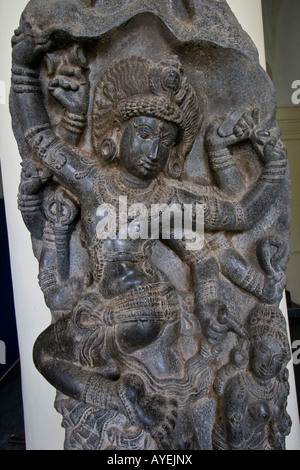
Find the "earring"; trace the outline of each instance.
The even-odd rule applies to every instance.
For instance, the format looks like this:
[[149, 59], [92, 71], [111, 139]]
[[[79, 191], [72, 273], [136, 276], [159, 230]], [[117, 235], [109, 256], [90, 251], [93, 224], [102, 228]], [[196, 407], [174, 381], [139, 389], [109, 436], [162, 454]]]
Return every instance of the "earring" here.
[[117, 158], [117, 147], [115, 143], [112, 139], [108, 138], [104, 139], [101, 145], [100, 150], [100, 154], [103, 159], [108, 162], [112, 162], [116, 160]]
[[178, 155], [179, 154], [175, 154], [177, 155], [171, 156], [167, 165], [167, 171], [168, 173], [172, 178], [179, 179], [182, 174], [184, 165], [183, 162]]

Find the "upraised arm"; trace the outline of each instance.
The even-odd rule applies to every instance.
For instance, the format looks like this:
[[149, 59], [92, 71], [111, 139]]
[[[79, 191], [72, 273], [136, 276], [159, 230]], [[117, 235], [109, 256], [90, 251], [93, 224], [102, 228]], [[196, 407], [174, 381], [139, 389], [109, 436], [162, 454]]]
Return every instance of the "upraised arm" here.
[[243, 141], [249, 139], [253, 125], [249, 125], [253, 119], [251, 114], [248, 115], [244, 110], [238, 110], [222, 121], [218, 120], [210, 124], [206, 132], [205, 143], [211, 170], [213, 174], [218, 187], [226, 194], [230, 196], [234, 196], [239, 194], [246, 188], [241, 173], [237, 167], [235, 159], [230, 150], [231, 146]]
[[[260, 109], [255, 109], [252, 111], [238, 110], [225, 119], [214, 122], [207, 128], [205, 143], [208, 154], [210, 166], [218, 187], [222, 192], [229, 196], [240, 196], [244, 194], [247, 188], [242, 176], [238, 168], [234, 157], [231, 152], [235, 145], [248, 140], [251, 144], [257, 155], [264, 167], [261, 180], [265, 182], [272, 182], [268, 176], [276, 173], [276, 177], [273, 182], [280, 182], [280, 177], [282, 173], [279, 168], [285, 170], [286, 164], [286, 158], [283, 154], [279, 157], [273, 153], [283, 147], [280, 141], [280, 132], [278, 128], [264, 130], [260, 120]], [[254, 192], [258, 193], [257, 188]]]
[[63, 108], [64, 112], [56, 128], [56, 134], [62, 138], [65, 142], [75, 146], [79, 144], [87, 124], [87, 115], [89, 100], [89, 95], [90, 87], [88, 77], [89, 68], [86, 56], [84, 50], [78, 45], [73, 45], [60, 54], [55, 53], [48, 53], [45, 57], [45, 62], [47, 66], [48, 84], [47, 82], [48, 90], [58, 103], [59, 108]]
[[216, 192], [215, 195], [203, 196], [195, 194], [185, 190], [178, 190], [179, 200], [186, 204], [204, 204], [204, 221], [205, 231], [210, 232], [226, 231], [239, 232], [251, 229], [266, 213], [275, 202], [286, 181], [288, 165], [286, 151], [280, 139], [271, 133], [262, 145], [260, 157], [263, 167], [259, 177], [256, 182], [246, 194], [239, 199], [233, 200]]
[[33, 156], [40, 160], [63, 185], [79, 196], [82, 184], [82, 179], [77, 177], [87, 172], [86, 162], [79, 158], [77, 154], [69, 148], [65, 146], [63, 142], [54, 132], [45, 106], [39, 77], [41, 64], [44, 56], [54, 45], [50, 37], [36, 37], [30, 25], [23, 21], [12, 39], [13, 50], [12, 81], [12, 93], [19, 112], [20, 120], [25, 140], [32, 152]]

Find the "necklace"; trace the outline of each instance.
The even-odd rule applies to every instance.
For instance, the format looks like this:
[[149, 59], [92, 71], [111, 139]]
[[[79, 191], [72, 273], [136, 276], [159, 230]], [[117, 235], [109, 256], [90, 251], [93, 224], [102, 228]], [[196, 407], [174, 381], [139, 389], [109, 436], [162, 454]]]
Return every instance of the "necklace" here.
[[154, 178], [147, 187], [133, 187], [124, 183], [119, 169], [115, 169], [115, 172], [108, 171], [101, 175], [95, 185], [95, 193], [97, 196], [99, 203], [110, 203], [117, 209], [119, 205], [119, 200], [120, 196], [127, 198], [127, 205], [139, 204], [143, 204], [147, 207], [148, 211], [153, 204], [170, 204], [174, 198], [175, 189], [167, 184], [166, 181], [161, 178]]
[[246, 373], [244, 377], [244, 382], [246, 387], [251, 393], [253, 395], [257, 398], [263, 400], [272, 401], [278, 396], [279, 390], [280, 385], [278, 381], [273, 379], [266, 385], [260, 384], [253, 378], [252, 374]]

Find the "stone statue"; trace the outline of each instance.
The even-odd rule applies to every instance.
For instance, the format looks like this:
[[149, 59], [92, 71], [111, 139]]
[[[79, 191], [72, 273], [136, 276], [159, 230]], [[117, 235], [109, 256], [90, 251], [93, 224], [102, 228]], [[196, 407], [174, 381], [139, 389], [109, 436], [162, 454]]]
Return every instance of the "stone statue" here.
[[215, 389], [223, 397], [222, 404], [222, 418], [216, 423], [213, 435], [214, 448], [218, 450], [231, 449], [270, 450], [274, 448], [278, 450], [284, 449], [286, 435], [288, 435], [291, 425], [290, 418], [286, 412], [286, 404], [289, 389], [286, 365], [290, 358], [290, 347], [286, 338], [285, 325], [280, 310], [272, 305], [265, 305], [261, 304], [252, 311], [247, 319], [248, 341], [248, 352], [246, 356], [242, 346], [234, 351], [232, 364], [225, 365], [218, 373], [215, 382]]
[[[36, 339], [33, 354], [36, 367], [57, 390], [55, 407], [63, 416], [66, 449], [148, 450], [229, 449], [284, 449], [291, 422], [285, 410], [288, 391], [286, 366], [289, 356], [284, 320], [278, 306], [285, 284], [284, 270], [289, 257], [289, 177], [286, 153], [275, 118], [276, 107], [272, 85], [258, 64], [255, 48], [237, 24], [225, 1], [209, 3], [216, 10], [211, 14], [207, 1], [129, 2], [125, 1], [47, 0], [32, 0], [25, 9], [12, 41], [13, 49], [11, 104], [13, 126], [23, 161], [18, 205], [32, 237], [33, 251], [39, 263], [39, 282], [52, 316], [52, 324]], [[216, 38], [214, 25], [225, 22], [221, 37]], [[77, 19], [73, 22], [67, 17], [71, 9]]]

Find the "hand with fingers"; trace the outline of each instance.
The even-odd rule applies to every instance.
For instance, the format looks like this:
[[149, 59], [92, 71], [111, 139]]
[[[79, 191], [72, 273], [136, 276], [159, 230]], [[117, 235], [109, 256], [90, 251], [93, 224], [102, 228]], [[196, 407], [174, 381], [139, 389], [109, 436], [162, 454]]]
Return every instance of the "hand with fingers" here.
[[37, 69], [40, 65], [45, 54], [51, 49], [52, 41], [50, 37], [46, 35], [45, 36], [41, 35], [38, 37], [34, 32], [30, 24], [22, 19], [19, 28], [14, 33], [12, 40], [12, 52], [13, 66]]
[[22, 165], [21, 182], [19, 188], [20, 195], [21, 194], [33, 195], [38, 193], [52, 177], [52, 175], [42, 164], [34, 162], [29, 158], [23, 160]]
[[275, 136], [270, 136], [269, 140], [264, 142], [263, 152], [261, 156], [262, 163], [267, 164], [273, 162], [287, 161], [287, 152], [285, 147], [280, 138], [274, 137]]
[[232, 113], [228, 118], [223, 121], [218, 120], [210, 125], [207, 130], [206, 137], [206, 147], [209, 153], [228, 148], [230, 146], [246, 140], [251, 140], [260, 125], [260, 114], [258, 108], [252, 111], [238, 110]]
[[208, 342], [214, 347], [220, 344], [225, 338], [229, 331], [227, 321], [223, 320], [228, 317], [228, 312], [226, 307], [223, 303], [218, 300], [214, 300], [203, 305], [198, 306], [199, 313], [199, 317], [204, 334], [206, 337]]
[[270, 129], [266, 130], [262, 128], [259, 115], [259, 110], [255, 110], [253, 121], [254, 125], [251, 132], [250, 139], [254, 148], [258, 154], [263, 164], [265, 164], [276, 161], [281, 161], [286, 160], [286, 151], [285, 147], [280, 138], [281, 134], [280, 129], [277, 127]]
[[281, 300], [286, 283], [286, 275], [282, 272], [278, 272], [274, 274], [266, 276], [262, 296], [262, 300], [268, 303], [276, 303]]
[[89, 101], [89, 83], [86, 77], [86, 73], [87, 67], [83, 52], [77, 45], [73, 49], [55, 61], [55, 57], [47, 56], [46, 61], [48, 68], [48, 74], [53, 77], [48, 81], [48, 89], [52, 95], [67, 112], [80, 116], [85, 116], [87, 112]]

